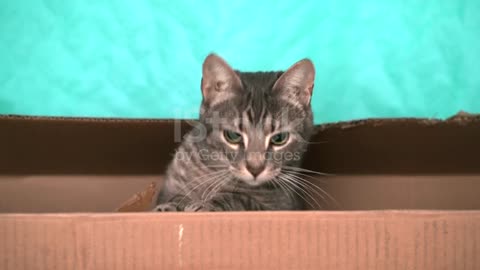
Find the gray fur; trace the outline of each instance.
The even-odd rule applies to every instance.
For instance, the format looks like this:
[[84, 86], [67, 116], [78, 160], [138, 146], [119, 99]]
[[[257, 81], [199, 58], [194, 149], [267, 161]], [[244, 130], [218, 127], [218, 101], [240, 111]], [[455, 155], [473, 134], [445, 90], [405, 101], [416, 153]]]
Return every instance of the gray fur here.
[[[301, 209], [303, 204], [296, 186], [281, 181], [279, 173], [289, 167], [298, 167], [313, 130], [313, 119], [310, 102], [313, 85], [313, 66], [309, 60], [299, 61], [286, 72], [246, 72], [234, 71], [219, 57], [213, 54], [208, 56], [204, 63], [202, 85], [203, 102], [201, 106], [199, 124], [202, 128], [192, 130], [183, 140], [166, 172], [164, 185], [158, 197], [156, 211], [228, 211], [263, 210], [290, 210]], [[279, 131], [287, 131], [290, 135], [290, 141], [280, 149], [266, 143], [266, 137]], [[223, 137], [223, 129], [239, 131], [246, 135], [249, 144], [230, 145]], [[254, 179], [247, 175], [248, 171], [247, 166], [250, 170], [265, 171]], [[206, 131], [205, 136], [197, 136], [202, 129]]]

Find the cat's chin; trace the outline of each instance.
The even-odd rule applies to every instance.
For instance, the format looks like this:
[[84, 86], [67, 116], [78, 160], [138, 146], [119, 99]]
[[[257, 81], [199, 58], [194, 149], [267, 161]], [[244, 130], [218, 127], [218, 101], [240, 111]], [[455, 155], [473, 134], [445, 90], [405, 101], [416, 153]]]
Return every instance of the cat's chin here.
[[264, 181], [250, 180], [242, 180], [240, 181], [248, 186], [253, 187], [258, 187], [266, 184], [270, 181], [268, 180]]
[[256, 177], [258, 178], [250, 177], [237, 177], [238, 181], [239, 181], [251, 187], [258, 187], [266, 184], [272, 181], [272, 177]]

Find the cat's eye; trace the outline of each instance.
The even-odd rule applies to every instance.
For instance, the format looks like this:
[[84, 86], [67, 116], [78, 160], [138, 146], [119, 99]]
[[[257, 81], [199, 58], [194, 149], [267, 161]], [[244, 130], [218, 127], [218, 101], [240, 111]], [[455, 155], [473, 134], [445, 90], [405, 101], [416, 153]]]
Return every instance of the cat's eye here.
[[283, 145], [288, 141], [289, 137], [289, 133], [287, 132], [281, 132], [272, 136], [270, 140], [271, 144], [278, 146]]
[[226, 140], [230, 143], [234, 144], [238, 144], [242, 142], [242, 135], [236, 132], [229, 130], [225, 130], [224, 132], [224, 136]]

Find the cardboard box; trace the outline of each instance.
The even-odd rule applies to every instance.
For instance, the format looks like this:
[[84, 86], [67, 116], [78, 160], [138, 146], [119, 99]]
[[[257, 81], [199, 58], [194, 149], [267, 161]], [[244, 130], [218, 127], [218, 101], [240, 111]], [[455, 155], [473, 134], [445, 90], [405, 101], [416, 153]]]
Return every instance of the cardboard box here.
[[304, 163], [305, 168], [335, 175], [311, 180], [337, 200], [322, 200], [322, 209], [292, 212], [167, 213], [148, 212], [157, 187], [161, 187], [161, 175], [172, 156], [177, 135], [189, 129], [188, 121], [161, 120], [50, 118], [15, 116], [0, 116], [0, 269], [296, 269], [480, 269], [480, 117], [461, 113], [445, 121], [429, 119], [375, 119], [320, 125]]

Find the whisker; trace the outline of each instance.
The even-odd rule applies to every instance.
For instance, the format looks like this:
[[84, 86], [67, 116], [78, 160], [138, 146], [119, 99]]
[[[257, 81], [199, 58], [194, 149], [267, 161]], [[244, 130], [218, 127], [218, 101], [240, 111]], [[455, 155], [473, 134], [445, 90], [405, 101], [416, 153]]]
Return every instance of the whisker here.
[[[214, 177], [217, 175], [223, 174], [224, 173], [228, 171], [226, 170], [219, 170], [221, 171], [216, 171], [201, 175], [185, 184], [184, 183], [183, 191], [188, 192], [191, 185], [198, 185], [200, 181], [200, 184], [205, 183], [205, 181], [208, 181], [208, 178]], [[207, 178], [207, 180], [203, 181], [200, 180], [204, 179]]]
[[222, 186], [226, 184], [226, 180], [229, 178], [227, 174], [226, 176], [223, 176], [212, 188], [203, 199], [203, 202], [201, 203], [205, 204], [208, 200], [213, 199], [213, 198], [218, 192]]
[[282, 188], [289, 198], [291, 197], [293, 200], [294, 196], [294, 195], [291, 188], [285, 183], [285, 179], [284, 181], [279, 175], [277, 179], [278, 181], [278, 183]]
[[309, 174], [300, 172], [299, 171], [295, 171], [290, 169], [283, 169], [283, 171], [287, 173], [296, 175], [306, 177], [308, 177], [314, 180], [321, 182], [326, 183], [326, 180], [322, 179], [319, 179], [318, 176], [313, 176]]
[[180, 204], [187, 198], [188, 198], [192, 199], [188, 196], [192, 193], [197, 189], [200, 187], [209, 183], [211, 183], [212, 180], [210, 179], [208, 179], [204, 181], [199, 183], [196, 185], [190, 190], [186, 193], [178, 203], [179, 204]]
[[299, 197], [303, 199], [303, 201], [307, 203], [313, 208], [315, 208], [315, 206], [311, 204], [309, 200], [308, 200], [302, 195], [298, 192], [295, 190], [298, 189], [298, 186], [293, 182], [287, 178], [285, 178], [285, 175], [279, 175], [279, 179], [282, 179], [288, 188], [289, 189], [296, 193]]
[[294, 175], [288, 175], [291, 177], [297, 180], [299, 184], [301, 183], [306, 189], [310, 189], [322, 199], [322, 201], [329, 203], [328, 202], [322, 193], [321, 193], [316, 189], [320, 189], [322, 191], [320, 188], [314, 185], [307, 180], [306, 180]]
[[288, 166], [285, 165], [284, 168], [292, 170], [297, 171], [303, 172], [316, 174], [324, 176], [334, 176], [333, 174], [325, 173], [320, 172], [306, 169], [298, 167]]
[[213, 188], [215, 186], [220, 182], [222, 181], [222, 179], [228, 174], [223, 174], [214, 178], [216, 179], [210, 183], [204, 190], [201, 196], [200, 195], [200, 200], [204, 201], [205, 195], [209, 193], [209, 189]]
[[273, 179], [272, 183], [273, 183], [279, 187], [282, 191], [282, 192], [286, 194], [286, 196], [290, 199], [294, 199], [293, 195], [290, 191], [286, 190], [283, 183], [282, 183], [277, 177]]
[[[327, 204], [330, 199], [331, 203], [332, 201], [335, 205], [335, 207], [340, 208], [342, 208], [341, 207], [340, 203], [327, 192], [323, 189], [307, 180], [295, 175], [291, 175], [291, 176], [296, 178], [300, 181], [302, 181], [306, 186], [307, 184], [310, 188], [314, 188], [314, 189], [314, 191], [326, 202]], [[328, 200], [322, 195], [323, 194], [326, 196], [328, 197]], [[319, 192], [321, 192], [321, 194], [317, 193]], [[315, 189], [318, 190], [316, 192]]]
[[303, 141], [303, 143], [310, 144], [325, 144], [330, 142], [328, 141], [320, 141], [316, 142], [308, 141]]
[[277, 182], [275, 181], [277, 180], [275, 176], [272, 180], [271, 178], [271, 181], [273, 188], [279, 190], [277, 189], [281, 189], [281, 188]]
[[189, 185], [191, 183], [195, 183], [202, 179], [213, 177], [217, 175], [218, 175], [229, 172], [228, 171], [228, 169], [222, 169], [224, 170], [219, 170], [208, 173], [200, 176], [194, 179], [189, 181]]
[[[295, 184], [295, 186], [307, 196], [321, 209], [323, 208], [319, 202], [312, 196], [308, 190], [308, 186], [306, 186], [301, 182], [287, 175], [283, 175], [293, 183], [291, 184]], [[307, 200], [306, 200], [307, 202], [309, 201]]]
[[[203, 175], [189, 183], [190, 184], [194, 183], [198, 183], [198, 184], [188, 191], [179, 202], [180, 205], [192, 192], [193, 192], [197, 189], [202, 186], [213, 182], [218, 177], [226, 174], [229, 172], [226, 170], [221, 170], [223, 171], [218, 171], [204, 175]], [[198, 182], [198, 181], [206, 178], [208, 179], [199, 183]], [[187, 186], [188, 188], [188, 183]]]

